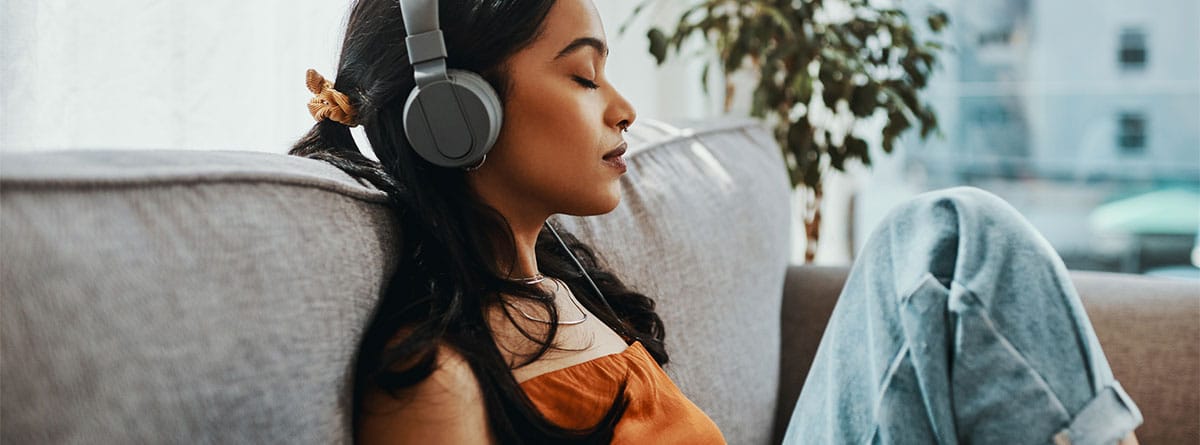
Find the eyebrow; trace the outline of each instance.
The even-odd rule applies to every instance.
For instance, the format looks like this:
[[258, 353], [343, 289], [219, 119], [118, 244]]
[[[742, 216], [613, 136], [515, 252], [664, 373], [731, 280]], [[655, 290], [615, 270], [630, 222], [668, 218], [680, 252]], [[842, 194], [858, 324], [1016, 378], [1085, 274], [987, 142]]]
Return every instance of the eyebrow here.
[[583, 47], [592, 47], [603, 57], [607, 57], [608, 53], [608, 48], [606, 44], [597, 38], [591, 37], [582, 37], [576, 39], [569, 44], [556, 55], [554, 59], [556, 60], [566, 56], [575, 51]]

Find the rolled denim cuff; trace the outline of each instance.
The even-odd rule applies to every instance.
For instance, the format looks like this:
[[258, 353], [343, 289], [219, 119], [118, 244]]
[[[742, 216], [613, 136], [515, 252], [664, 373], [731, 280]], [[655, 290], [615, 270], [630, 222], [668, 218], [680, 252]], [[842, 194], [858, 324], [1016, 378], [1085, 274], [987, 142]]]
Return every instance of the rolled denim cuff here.
[[1084, 407], [1072, 420], [1069, 426], [1055, 434], [1052, 441], [1056, 445], [1089, 445], [1094, 444], [1115, 445], [1142, 423], [1143, 417], [1136, 405], [1118, 382], [1113, 381], [1108, 386], [1101, 390], [1099, 394], [1087, 403]]

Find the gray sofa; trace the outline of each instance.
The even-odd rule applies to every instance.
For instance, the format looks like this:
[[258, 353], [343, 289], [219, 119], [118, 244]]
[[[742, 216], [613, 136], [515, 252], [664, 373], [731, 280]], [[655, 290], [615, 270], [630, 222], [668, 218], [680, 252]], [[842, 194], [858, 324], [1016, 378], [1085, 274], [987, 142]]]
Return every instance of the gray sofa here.
[[[0, 175], [0, 443], [349, 443], [350, 378], [355, 346], [394, 265], [399, 234], [380, 192], [323, 163], [279, 154], [221, 151], [91, 151], [1, 155]], [[632, 286], [655, 297], [666, 325], [670, 376], [721, 428], [731, 444], [777, 443], [847, 270], [789, 265], [789, 186], [770, 132], [752, 120], [724, 120], [677, 127], [643, 120], [628, 137], [632, 145], [622, 204], [611, 214], [590, 218], [557, 217], [564, 226], [596, 247], [605, 262]], [[1079, 273], [1074, 276], [1116, 375], [1142, 408], [1147, 422], [1137, 431], [1145, 444], [1200, 443], [1200, 291], [1195, 282], [1155, 280], [1125, 275]]]

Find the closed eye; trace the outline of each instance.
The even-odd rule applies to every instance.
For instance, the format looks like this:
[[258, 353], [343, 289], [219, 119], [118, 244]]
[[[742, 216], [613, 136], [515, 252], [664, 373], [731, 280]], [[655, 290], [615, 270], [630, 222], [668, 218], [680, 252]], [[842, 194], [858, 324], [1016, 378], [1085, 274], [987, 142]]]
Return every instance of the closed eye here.
[[591, 89], [597, 89], [599, 85], [589, 80], [579, 76], [573, 76], [573, 78], [576, 82], [585, 87]]

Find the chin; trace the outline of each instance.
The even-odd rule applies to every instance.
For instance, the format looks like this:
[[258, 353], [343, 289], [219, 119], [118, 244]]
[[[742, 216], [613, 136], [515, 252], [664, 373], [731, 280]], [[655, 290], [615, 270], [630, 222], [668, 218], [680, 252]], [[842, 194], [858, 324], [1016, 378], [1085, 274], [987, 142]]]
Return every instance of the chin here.
[[604, 210], [597, 214], [606, 214], [612, 212], [620, 203], [621, 199], [618, 193], [611, 201], [610, 205], [607, 205]]
[[618, 187], [614, 187], [613, 193], [600, 194], [578, 203], [572, 211], [564, 212], [575, 216], [592, 216], [606, 214], [614, 210], [619, 204], [621, 200], [621, 195]]
[[601, 211], [596, 214], [607, 214], [614, 210], [620, 203], [622, 198], [621, 189], [619, 182], [614, 182], [605, 198], [606, 198]]

